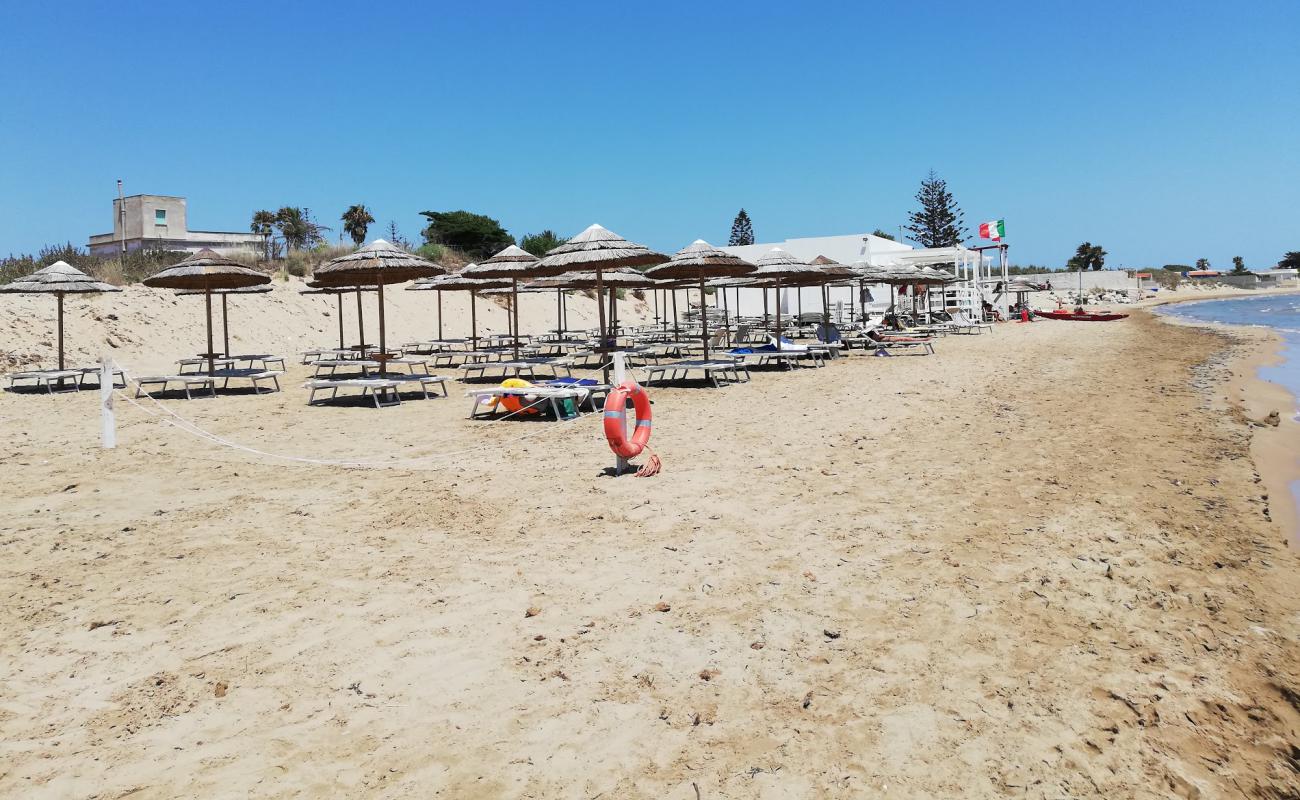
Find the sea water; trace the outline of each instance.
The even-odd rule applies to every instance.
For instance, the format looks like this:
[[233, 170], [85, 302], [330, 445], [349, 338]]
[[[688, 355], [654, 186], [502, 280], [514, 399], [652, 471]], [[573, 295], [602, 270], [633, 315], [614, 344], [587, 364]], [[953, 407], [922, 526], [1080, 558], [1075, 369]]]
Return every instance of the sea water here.
[[[1203, 301], [1175, 304], [1159, 308], [1159, 313], [1178, 318], [1196, 321], [1271, 328], [1279, 332], [1283, 338], [1282, 362], [1274, 366], [1261, 368], [1259, 377], [1284, 387], [1300, 402], [1300, 294], [1281, 294], [1253, 297]], [[1300, 406], [1295, 413], [1300, 414]]]
[[[1300, 294], [1279, 294], [1254, 297], [1203, 301], [1168, 305], [1158, 309], [1159, 313], [1187, 320], [1270, 328], [1279, 332], [1283, 339], [1280, 363], [1274, 366], [1260, 368], [1259, 377], [1285, 387], [1297, 401], [1297, 407], [1293, 412], [1300, 421]], [[1295, 506], [1300, 512], [1300, 480], [1290, 483]], [[1292, 531], [1293, 543], [1300, 547], [1300, 531]]]

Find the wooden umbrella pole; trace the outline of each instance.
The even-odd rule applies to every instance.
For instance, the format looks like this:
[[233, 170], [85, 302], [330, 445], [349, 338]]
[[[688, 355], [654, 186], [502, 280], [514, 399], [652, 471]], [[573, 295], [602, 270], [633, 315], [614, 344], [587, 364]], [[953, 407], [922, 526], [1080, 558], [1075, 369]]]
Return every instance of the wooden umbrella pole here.
[[767, 287], [765, 286], [760, 290], [762, 291], [763, 305], [763, 325], [765, 332], [768, 328], [770, 323], [770, 318], [768, 300]]
[[339, 291], [336, 295], [338, 308], [339, 348], [341, 350], [345, 347], [343, 311], [343, 292]]
[[65, 370], [64, 337], [64, 292], [58, 292], [56, 296], [57, 297], [58, 319], [58, 370]]
[[476, 319], [476, 291], [470, 290], [471, 302], [471, 350], [476, 352], [478, 348], [477, 326]]
[[596, 268], [596, 297], [598, 309], [598, 331], [599, 343], [598, 352], [602, 353], [606, 352], [607, 345], [606, 330], [606, 318], [604, 305], [603, 282], [603, 272], [599, 265]]
[[617, 305], [617, 287], [610, 288], [610, 316], [611, 332], [614, 343], [615, 349], [617, 349], [618, 326]]
[[775, 280], [775, 305], [776, 337], [776, 348], [778, 352], [782, 350], [781, 337], [782, 328], [781, 327], [782, 318], [781, 313], [780, 279], [778, 275]]
[[728, 306], [727, 301], [727, 294], [725, 286], [719, 287], [722, 301], [724, 316], [724, 334], [727, 347], [731, 347], [731, 337]]
[[222, 301], [223, 342], [223, 357], [230, 358], [230, 352], [228, 326], [228, 295], [224, 293], [221, 295]]
[[358, 314], [358, 326], [359, 342], [357, 348], [359, 356], [364, 356], [365, 347], [364, 318], [362, 302], [362, 291], [359, 286], [356, 293], [357, 310]]
[[212, 319], [211, 288], [205, 286], [204, 294], [205, 298], [206, 320], [207, 342], [208, 371], [209, 377], [213, 376], [215, 372], [214, 357], [215, 359], [213, 342]]
[[380, 365], [380, 377], [386, 375], [386, 364], [388, 356], [386, 348], [385, 313], [385, 308], [383, 292], [383, 281], [382, 272], [377, 275], [377, 291], [379, 326], [379, 345], [378, 358]]
[[608, 292], [608, 312], [610, 331], [611, 346], [616, 347], [618, 337], [616, 315], [616, 297], [617, 287], [611, 287]]
[[652, 294], [654, 302], [654, 318], [656, 326], [657, 327], [660, 321], [659, 302], [659, 294], [658, 290], [652, 290]]
[[[603, 355], [609, 351], [606, 333], [606, 325], [603, 288], [603, 271], [598, 263], [596, 269], [596, 298], [598, 309], [598, 343], [597, 352], [600, 356], [600, 360], [604, 362]], [[608, 367], [602, 367], [602, 383], [609, 384], [610, 380], [610, 371]]]
[[564, 338], [563, 313], [563, 293], [562, 289], [557, 289], [557, 328], [556, 330], [557, 338], [561, 340]]
[[515, 361], [519, 361], [519, 338], [520, 332], [519, 325], [518, 302], [518, 281], [517, 277], [512, 277], [512, 301], [513, 333], [513, 357]]
[[699, 276], [699, 287], [701, 294], [701, 311], [702, 333], [703, 356], [706, 361], [709, 357], [708, 340], [708, 327], [705, 280], [701, 269]]
[[437, 327], [438, 333], [438, 338], [441, 342], [443, 338], [442, 309], [442, 290], [436, 290], [437, 298], [437, 315], [438, 323]]
[[678, 313], [676, 288], [672, 288], [672, 295], [673, 323], [673, 336], [674, 342], [679, 342], [680, 338], [679, 317]]

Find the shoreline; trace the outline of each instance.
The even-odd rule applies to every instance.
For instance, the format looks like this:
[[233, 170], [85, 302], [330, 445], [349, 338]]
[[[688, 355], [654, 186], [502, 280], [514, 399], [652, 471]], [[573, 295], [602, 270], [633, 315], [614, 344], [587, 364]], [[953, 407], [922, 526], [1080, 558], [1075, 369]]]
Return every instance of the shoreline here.
[[[1245, 298], [1240, 292], [1224, 292], [1206, 297], [1170, 299], [1144, 306], [1153, 317], [1169, 324], [1202, 328], [1218, 332], [1226, 337], [1225, 357], [1227, 401], [1252, 425], [1250, 453], [1267, 495], [1270, 519], [1279, 527], [1287, 546], [1300, 550], [1300, 458], [1295, 454], [1300, 453], [1300, 399], [1283, 386], [1261, 377], [1261, 368], [1275, 366], [1283, 361], [1282, 350], [1286, 343], [1282, 334], [1272, 328], [1199, 321], [1157, 313], [1152, 310], [1158, 306]], [[1280, 417], [1275, 427], [1264, 421], [1274, 411]], [[1267, 295], [1300, 294], [1297, 290], [1269, 291]]]

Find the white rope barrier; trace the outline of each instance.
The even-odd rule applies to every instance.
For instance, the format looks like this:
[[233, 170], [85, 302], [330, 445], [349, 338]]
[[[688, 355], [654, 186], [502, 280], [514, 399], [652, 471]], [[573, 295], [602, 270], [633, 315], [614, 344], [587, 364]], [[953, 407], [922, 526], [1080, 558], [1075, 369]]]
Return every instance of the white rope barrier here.
[[[116, 395], [148, 416], [198, 438], [203, 439], [220, 446], [275, 460], [308, 465], [366, 469], [371, 468], [405, 468], [482, 451], [492, 445], [482, 444], [456, 451], [449, 451], [413, 458], [372, 461], [357, 459], [324, 459], [276, 453], [250, 447], [210, 432], [168, 408], [147, 392], [143, 393], [162, 413], [152, 411], [125, 392], [114, 390]], [[567, 427], [564, 423], [578, 422], [586, 417], [581, 415], [515, 438], [510, 441], [525, 441]], [[502, 422], [546, 402], [550, 398], [542, 398], [507, 414], [487, 422]], [[140, 384], [127, 377], [128, 386], [133, 384], [139, 392]]]

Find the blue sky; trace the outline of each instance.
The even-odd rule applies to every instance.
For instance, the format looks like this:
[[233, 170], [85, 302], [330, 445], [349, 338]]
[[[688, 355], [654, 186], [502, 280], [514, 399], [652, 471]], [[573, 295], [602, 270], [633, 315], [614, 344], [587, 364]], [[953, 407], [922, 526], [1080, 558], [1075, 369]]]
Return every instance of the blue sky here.
[[253, 209], [299, 204], [338, 231], [338, 216], [350, 203], [365, 202], [385, 229], [392, 219], [408, 238], [418, 239], [422, 210], [466, 209], [496, 216], [515, 235], [551, 228], [567, 236], [595, 221], [655, 248], [672, 251], [699, 237], [724, 244], [737, 208], [750, 211], [759, 241], [897, 228], [913, 208], [918, 181], [932, 168], [949, 182], [973, 232], [980, 220], [1005, 217], [1013, 263], [1061, 265], [1083, 239], [1104, 245], [1114, 266], [1190, 263], [1200, 256], [1225, 266], [1235, 254], [1259, 268], [1300, 247], [1300, 47], [1300, 2], [889, 3], [773, 3], [745, 3], [281, 3], [4, 3], [5, 41], [0, 50], [0, 252], [20, 252], [109, 230], [117, 177], [130, 193], [185, 194], [193, 229], [243, 230]]

